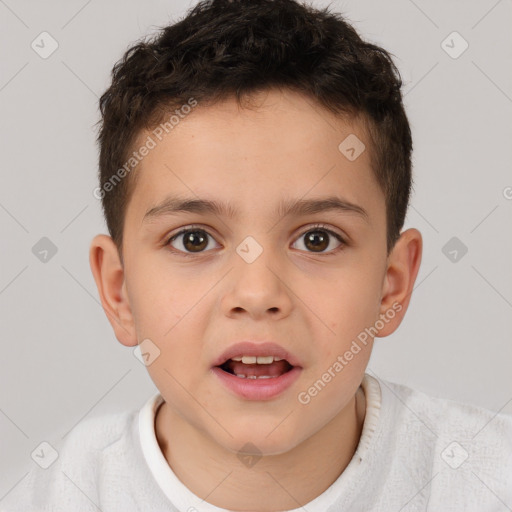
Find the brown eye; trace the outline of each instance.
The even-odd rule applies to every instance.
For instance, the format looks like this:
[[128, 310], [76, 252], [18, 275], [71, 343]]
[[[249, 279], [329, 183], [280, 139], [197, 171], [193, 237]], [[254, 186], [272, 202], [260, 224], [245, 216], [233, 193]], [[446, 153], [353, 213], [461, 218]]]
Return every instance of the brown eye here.
[[194, 252], [203, 250], [208, 244], [207, 236], [204, 236], [204, 232], [198, 231], [193, 231], [185, 233], [183, 240], [184, 247], [188, 250]]
[[[299, 238], [299, 240], [304, 240], [303, 244], [307, 252], [320, 253], [333, 253], [344, 245], [344, 240], [337, 233], [319, 226], [310, 229], [302, 234]], [[327, 250], [333, 241], [338, 241], [338, 245], [327, 251]]]
[[305, 236], [305, 246], [310, 249], [316, 252], [322, 252], [328, 247], [329, 243], [329, 235], [327, 235], [325, 231], [314, 230], [316, 231], [309, 231]]
[[[204, 250], [208, 245], [208, 237], [212, 237], [206, 231], [199, 229], [188, 229], [182, 231], [171, 237], [168, 243], [176, 249], [182, 252], [189, 253], [197, 253], [204, 252]], [[173, 245], [174, 241], [179, 242], [177, 247]]]

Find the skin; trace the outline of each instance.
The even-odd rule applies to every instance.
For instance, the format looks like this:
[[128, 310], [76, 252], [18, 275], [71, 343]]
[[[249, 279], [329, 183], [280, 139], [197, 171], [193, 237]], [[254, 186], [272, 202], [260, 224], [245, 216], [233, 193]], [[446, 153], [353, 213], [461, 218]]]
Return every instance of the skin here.
[[[371, 354], [373, 339], [307, 404], [300, 403], [296, 397], [319, 379], [365, 328], [369, 328], [397, 303], [402, 306], [376, 335], [383, 338], [397, 329], [405, 314], [421, 261], [422, 237], [416, 228], [404, 231], [388, 257], [386, 253], [385, 199], [370, 167], [370, 143], [360, 123], [341, 120], [301, 94], [289, 91], [269, 90], [256, 96], [256, 109], [240, 108], [233, 98], [211, 106], [199, 105], [141, 161], [137, 185], [127, 208], [123, 243], [124, 267], [111, 237], [98, 234], [92, 241], [89, 260], [103, 306], [119, 342], [130, 348], [149, 338], [161, 352], [147, 370], [166, 402], [157, 411], [155, 430], [161, 450], [175, 474], [193, 493], [218, 507], [259, 512], [293, 509], [306, 504], [327, 489], [345, 469], [357, 448], [365, 416], [365, 398], [360, 385]], [[232, 344], [240, 340], [275, 341], [300, 358], [302, 369], [298, 380], [282, 394], [270, 400], [248, 400], [231, 394], [211, 371], [213, 360]], [[181, 213], [143, 222], [144, 214], [171, 193], [229, 202], [240, 212], [232, 219], [211, 214]], [[366, 209], [368, 221], [356, 214], [333, 211], [279, 218], [273, 213], [281, 199], [326, 197], [335, 194]], [[181, 236], [166, 246], [170, 236], [195, 223], [211, 237], [200, 253]], [[318, 222], [345, 238], [342, 250], [335, 252], [341, 244], [331, 234], [318, 253], [305, 237]], [[355, 161], [349, 161], [337, 147], [350, 134], [355, 134], [368, 148]], [[250, 235], [264, 248], [261, 256], [248, 264], [235, 250]], [[262, 458], [249, 467], [238, 458], [239, 449], [249, 442], [256, 446]], [[142, 142], [151, 132], [141, 133]]]

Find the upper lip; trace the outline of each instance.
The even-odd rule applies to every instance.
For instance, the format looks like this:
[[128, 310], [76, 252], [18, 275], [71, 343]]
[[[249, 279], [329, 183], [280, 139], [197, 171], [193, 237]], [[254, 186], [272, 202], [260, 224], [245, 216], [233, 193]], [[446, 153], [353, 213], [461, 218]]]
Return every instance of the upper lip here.
[[230, 346], [213, 362], [213, 366], [219, 366], [223, 364], [228, 360], [234, 357], [249, 356], [270, 356], [270, 355], [287, 360], [290, 365], [295, 366], [300, 366], [300, 361], [291, 353], [279, 345], [273, 342], [260, 342], [243, 341], [234, 344]]

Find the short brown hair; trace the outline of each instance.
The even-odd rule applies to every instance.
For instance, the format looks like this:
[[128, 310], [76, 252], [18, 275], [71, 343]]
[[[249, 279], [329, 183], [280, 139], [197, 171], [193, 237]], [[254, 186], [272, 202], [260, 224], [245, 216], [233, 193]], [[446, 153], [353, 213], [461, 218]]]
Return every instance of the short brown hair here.
[[122, 260], [123, 231], [126, 208], [135, 186], [135, 172], [113, 184], [112, 179], [126, 163], [135, 141], [142, 131], [154, 129], [172, 110], [193, 98], [201, 103], [210, 105], [234, 95], [239, 104], [252, 93], [272, 88], [286, 88], [306, 94], [323, 107], [336, 114], [362, 117], [371, 140], [370, 152], [373, 171], [386, 199], [387, 254], [399, 238], [407, 210], [412, 183], [411, 170], [412, 139], [400, 91], [402, 83], [399, 73], [388, 52], [373, 44], [363, 41], [352, 26], [339, 14], [330, 12], [329, 6], [319, 10], [295, 0], [204, 0], [195, 5], [181, 21], [160, 29], [157, 34], [130, 47], [112, 69], [112, 83], [100, 98], [101, 124], [98, 140], [100, 150], [99, 163], [99, 178], [103, 210], [109, 232], [117, 247]]

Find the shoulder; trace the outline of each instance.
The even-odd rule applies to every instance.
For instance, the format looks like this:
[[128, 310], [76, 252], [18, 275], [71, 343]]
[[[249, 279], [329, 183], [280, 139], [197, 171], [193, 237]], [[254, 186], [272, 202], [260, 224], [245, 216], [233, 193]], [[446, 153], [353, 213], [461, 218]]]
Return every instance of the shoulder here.
[[379, 379], [383, 395], [391, 399], [395, 398], [405, 406], [411, 415], [416, 415], [419, 421], [424, 423], [425, 427], [431, 427], [434, 433], [452, 432], [464, 438], [475, 439], [480, 438], [498, 441], [502, 441], [510, 447], [512, 442], [512, 415], [493, 411], [486, 408], [469, 403], [441, 397], [436, 397], [406, 385]]
[[431, 504], [440, 502], [447, 499], [456, 500], [461, 504], [467, 505], [466, 510], [474, 510], [475, 503], [488, 506], [498, 498], [505, 502], [512, 502], [512, 415], [493, 411], [483, 407], [461, 401], [436, 397], [405, 385], [378, 379], [381, 386], [383, 404], [386, 402], [397, 418], [388, 420], [397, 427], [397, 438], [402, 439], [407, 446], [405, 460], [412, 460], [411, 465], [420, 461], [429, 468], [428, 476], [431, 493]]
[[121, 468], [126, 462], [123, 457], [130, 452], [129, 445], [132, 439], [133, 424], [139, 411], [131, 410], [118, 413], [111, 413], [84, 419], [73, 428], [61, 441], [46, 442], [38, 446], [33, 456], [34, 461], [39, 458], [40, 464], [32, 461], [25, 476], [0, 503], [0, 510], [14, 512], [30, 509], [40, 511], [45, 510], [60, 511], [61, 504], [72, 504], [75, 510], [97, 510], [98, 496], [98, 486], [106, 467], [111, 465], [113, 459]]
[[137, 410], [130, 410], [117, 413], [110, 413], [90, 418], [84, 419], [73, 428], [66, 437], [63, 448], [65, 457], [68, 453], [83, 453], [99, 451], [103, 450], [123, 437], [127, 435], [131, 424], [138, 412]]

